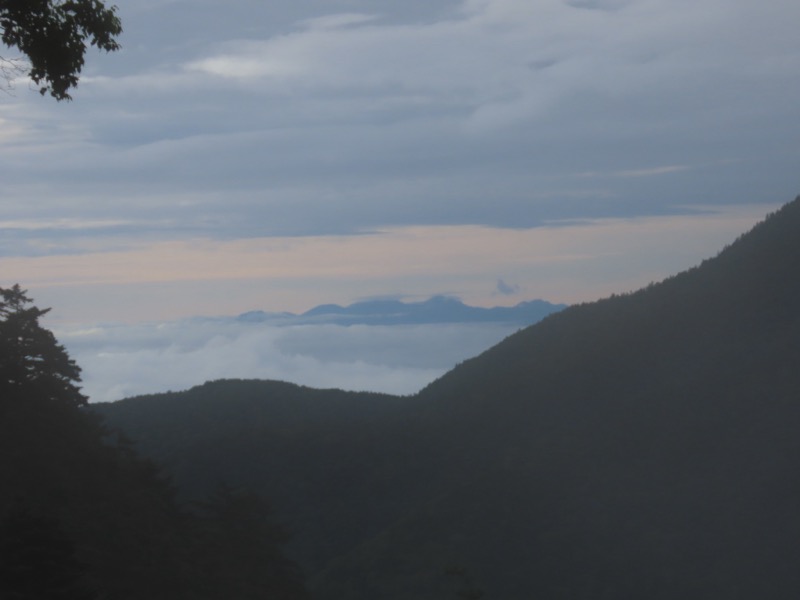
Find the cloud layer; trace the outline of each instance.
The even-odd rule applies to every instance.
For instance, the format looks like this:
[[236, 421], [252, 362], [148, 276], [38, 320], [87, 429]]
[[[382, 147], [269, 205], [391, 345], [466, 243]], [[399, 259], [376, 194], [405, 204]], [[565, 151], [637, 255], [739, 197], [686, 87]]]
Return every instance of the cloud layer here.
[[462, 361], [478, 354], [516, 330], [516, 326], [493, 323], [408, 326], [322, 325], [279, 326], [271, 323], [243, 323], [230, 319], [195, 319], [163, 323], [97, 326], [90, 328], [65, 327], [56, 329], [56, 334], [83, 370], [83, 390], [93, 402], [115, 400], [135, 395], [183, 389], [218, 378], [255, 378], [285, 380], [314, 387], [377, 391], [396, 394], [412, 394]]
[[800, 51], [794, 25], [800, 18], [800, 5], [784, 0], [755, 5], [748, 0], [632, 0], [624, 2], [575, 2], [512, 0], [437, 2], [411, 10], [396, 2], [269, 3], [151, 2], [119, 2], [126, 23], [123, 54], [96, 58], [70, 106], [57, 106], [29, 96], [21, 82], [16, 96], [2, 105], [4, 208], [1, 219], [38, 218], [85, 220], [88, 235], [131, 229], [161, 237], [191, 234], [215, 237], [335, 233], [409, 224], [469, 224], [531, 226], [551, 218], [664, 213], [679, 203], [779, 202], [790, 197], [799, 182], [786, 165], [796, 165]]

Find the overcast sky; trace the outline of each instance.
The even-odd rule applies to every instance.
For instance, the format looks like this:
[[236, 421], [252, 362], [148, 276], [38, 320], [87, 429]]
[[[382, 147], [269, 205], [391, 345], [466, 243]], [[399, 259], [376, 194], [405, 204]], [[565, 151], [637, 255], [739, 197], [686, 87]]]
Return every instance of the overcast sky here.
[[124, 25], [123, 50], [108, 56], [92, 52], [71, 104], [41, 97], [22, 79], [0, 102], [0, 286], [19, 282], [42, 305], [54, 307], [50, 322], [69, 326], [99, 321], [137, 323], [205, 315], [229, 315], [256, 309], [300, 312], [318, 304], [384, 296], [413, 299], [448, 293], [474, 305], [512, 304], [535, 298], [570, 303], [630, 290], [684, 269], [715, 253], [767, 213], [800, 193], [800, 2], [793, 0], [202, 0], [115, 0]]
[[301, 311], [319, 303], [385, 295], [424, 297], [445, 292], [483, 306], [539, 297], [558, 302], [594, 298], [656, 280], [713, 253], [765, 213], [800, 192], [800, 36], [800, 3], [792, 0], [304, 0], [119, 0], [123, 51], [109, 55], [92, 53], [72, 104], [41, 98], [20, 80], [12, 96], [0, 97], [0, 252], [6, 285], [16, 281], [57, 309], [53, 318], [135, 320], [260, 309]]

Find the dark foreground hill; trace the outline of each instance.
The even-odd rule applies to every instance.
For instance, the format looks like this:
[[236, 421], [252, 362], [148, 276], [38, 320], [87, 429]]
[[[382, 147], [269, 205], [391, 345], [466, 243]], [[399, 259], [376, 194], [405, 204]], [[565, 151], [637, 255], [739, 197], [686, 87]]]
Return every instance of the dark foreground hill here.
[[717, 256], [696, 268], [635, 293], [564, 309], [456, 368], [414, 397], [398, 398], [314, 390], [272, 382], [215, 382], [183, 393], [131, 399], [97, 409], [140, 441], [142, 450], [166, 463], [187, 495], [197, 494], [220, 480], [252, 486], [272, 498], [277, 516], [296, 532], [292, 553], [305, 565], [318, 599], [442, 598], [446, 591], [445, 566], [462, 566], [490, 598], [704, 598], [800, 598], [800, 228], [800, 198], [781, 209]]

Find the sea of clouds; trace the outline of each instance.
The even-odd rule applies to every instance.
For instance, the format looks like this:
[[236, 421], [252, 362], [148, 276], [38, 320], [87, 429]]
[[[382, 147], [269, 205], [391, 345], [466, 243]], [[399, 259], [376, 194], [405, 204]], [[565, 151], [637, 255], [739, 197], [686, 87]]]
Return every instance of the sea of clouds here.
[[53, 332], [82, 369], [83, 390], [92, 402], [106, 402], [143, 394], [183, 390], [206, 381], [225, 378], [249, 378], [282, 380], [315, 387], [375, 391], [402, 395], [413, 394], [464, 360], [479, 354], [518, 329], [519, 325], [504, 323], [464, 323], [409, 325], [380, 325], [294, 324], [289, 320], [278, 318], [255, 323], [229, 318], [194, 318], [167, 322], [59, 327]]

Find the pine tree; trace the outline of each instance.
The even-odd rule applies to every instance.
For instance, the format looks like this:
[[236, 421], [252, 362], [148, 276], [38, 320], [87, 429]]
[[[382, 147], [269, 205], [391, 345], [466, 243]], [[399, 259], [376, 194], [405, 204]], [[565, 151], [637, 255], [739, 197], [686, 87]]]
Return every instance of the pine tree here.
[[77, 384], [80, 380], [80, 369], [68, 355], [63, 346], [58, 344], [52, 332], [41, 326], [38, 320], [50, 310], [32, 306], [32, 301], [17, 284], [8, 289], [0, 288], [0, 402], [6, 403], [23, 400], [56, 403], [77, 407], [85, 405], [87, 401]]

